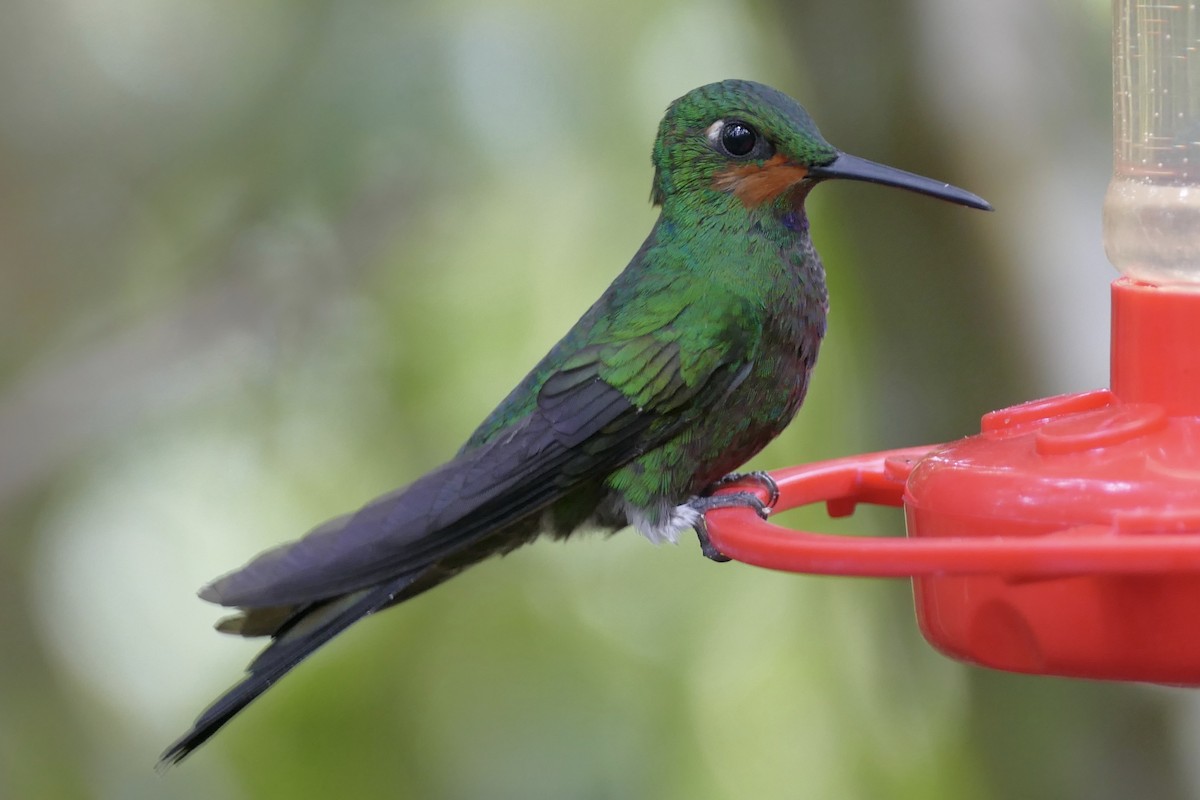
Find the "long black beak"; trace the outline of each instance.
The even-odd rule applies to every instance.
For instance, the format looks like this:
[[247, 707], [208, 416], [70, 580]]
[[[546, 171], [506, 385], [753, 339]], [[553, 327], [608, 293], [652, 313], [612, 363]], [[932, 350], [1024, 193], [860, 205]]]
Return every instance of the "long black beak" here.
[[965, 206], [982, 210], [992, 210], [991, 204], [976, 195], [949, 184], [840, 152], [834, 160], [826, 165], [808, 167], [808, 177], [815, 180], [836, 179], [847, 179], [874, 183], [901, 188]]

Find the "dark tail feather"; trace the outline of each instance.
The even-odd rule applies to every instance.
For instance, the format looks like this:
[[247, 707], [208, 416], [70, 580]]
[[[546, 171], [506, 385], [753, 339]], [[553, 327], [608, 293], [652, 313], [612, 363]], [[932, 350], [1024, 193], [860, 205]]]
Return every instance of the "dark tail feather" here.
[[[158, 769], [164, 769], [181, 761], [213, 735], [240, 711], [313, 652], [358, 620], [386, 606], [421, 574], [417, 572], [404, 575], [371, 589], [313, 607], [280, 632], [277, 637], [248, 667], [248, 676], [222, 696], [200, 715], [190, 730], [168, 747], [160, 757]], [[332, 612], [332, 616], [321, 618]]]

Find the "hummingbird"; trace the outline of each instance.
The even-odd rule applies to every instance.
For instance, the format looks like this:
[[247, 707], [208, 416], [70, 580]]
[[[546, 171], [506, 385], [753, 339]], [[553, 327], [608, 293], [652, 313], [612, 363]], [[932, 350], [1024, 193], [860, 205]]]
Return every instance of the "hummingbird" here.
[[840, 152], [824, 139], [807, 112], [789, 96], [757, 82], [728, 80], [696, 88], [670, 104], [654, 141], [652, 202], [661, 212], [644, 243], [611, 285], [479, 426], [453, 458], [410, 484], [271, 550], [201, 588], [200, 598], [238, 611], [217, 623], [218, 631], [271, 640], [248, 666], [244, 678], [213, 703], [160, 758], [163, 765], [179, 762], [316, 649], [365, 616], [408, 600], [490, 556], [507, 553], [544, 535], [562, 539], [581, 529], [617, 530], [631, 526], [652, 542], [674, 542], [688, 529], [696, 531], [704, 556], [727, 561], [708, 539], [703, 514], [717, 507], [745, 506], [764, 516], [778, 494], [766, 473], [752, 474], [766, 487], [767, 501], [751, 490], [714, 493], [716, 488], [745, 476], [733, 472], [779, 434], [798, 413], [826, 330], [828, 303], [824, 268], [812, 242], [803, 202], [812, 188], [824, 180], [847, 179], [894, 186], [976, 209], [991, 210], [987, 202], [966, 190]]

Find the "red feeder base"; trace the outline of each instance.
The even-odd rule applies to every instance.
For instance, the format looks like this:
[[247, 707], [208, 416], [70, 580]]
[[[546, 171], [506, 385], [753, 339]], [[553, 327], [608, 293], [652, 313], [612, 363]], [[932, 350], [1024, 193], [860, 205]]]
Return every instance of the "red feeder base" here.
[[1035, 401], [984, 416], [981, 433], [945, 446], [872, 454], [780, 471], [781, 508], [826, 501], [832, 514], [849, 514], [858, 501], [905, 506], [909, 539], [828, 536], [780, 529], [739, 508], [710, 512], [708, 529], [715, 545], [733, 558], [771, 568], [826, 574], [912, 576], [920, 628], [934, 647], [956, 658], [1003, 670], [1200, 686], [1200, 370], [1200, 293], [1164, 290], [1121, 280], [1114, 283], [1113, 389]]

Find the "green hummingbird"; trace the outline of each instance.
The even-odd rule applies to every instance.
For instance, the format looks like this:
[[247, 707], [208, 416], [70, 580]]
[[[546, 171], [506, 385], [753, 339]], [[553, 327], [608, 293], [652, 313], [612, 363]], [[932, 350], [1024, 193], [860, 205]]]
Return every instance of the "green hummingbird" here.
[[841, 178], [891, 185], [977, 209], [991, 209], [982, 198], [953, 186], [842, 153], [826, 142], [805, 110], [787, 95], [757, 82], [729, 80], [697, 88], [670, 104], [653, 145], [653, 202], [662, 211], [644, 243], [610, 287], [485, 420], [452, 459], [407, 486], [370, 502], [358, 511], [322, 524], [295, 542], [276, 547], [200, 589], [201, 598], [239, 611], [218, 623], [218, 630], [249, 637], [270, 636], [270, 644], [248, 665], [246, 677], [215, 702], [162, 756], [162, 764], [179, 762], [308, 655], [359, 619], [413, 597], [492, 555], [506, 553], [543, 535], [564, 538], [581, 528], [615, 531], [630, 525], [652, 542], [674, 541], [688, 528], [696, 530], [705, 556], [725, 561], [705, 535], [704, 513], [719, 506], [748, 506], [765, 515], [767, 504], [752, 490], [712, 495], [713, 489], [781, 432], [801, 407], [826, 327], [828, 305], [824, 269], [811, 240], [803, 201], [817, 182]]

